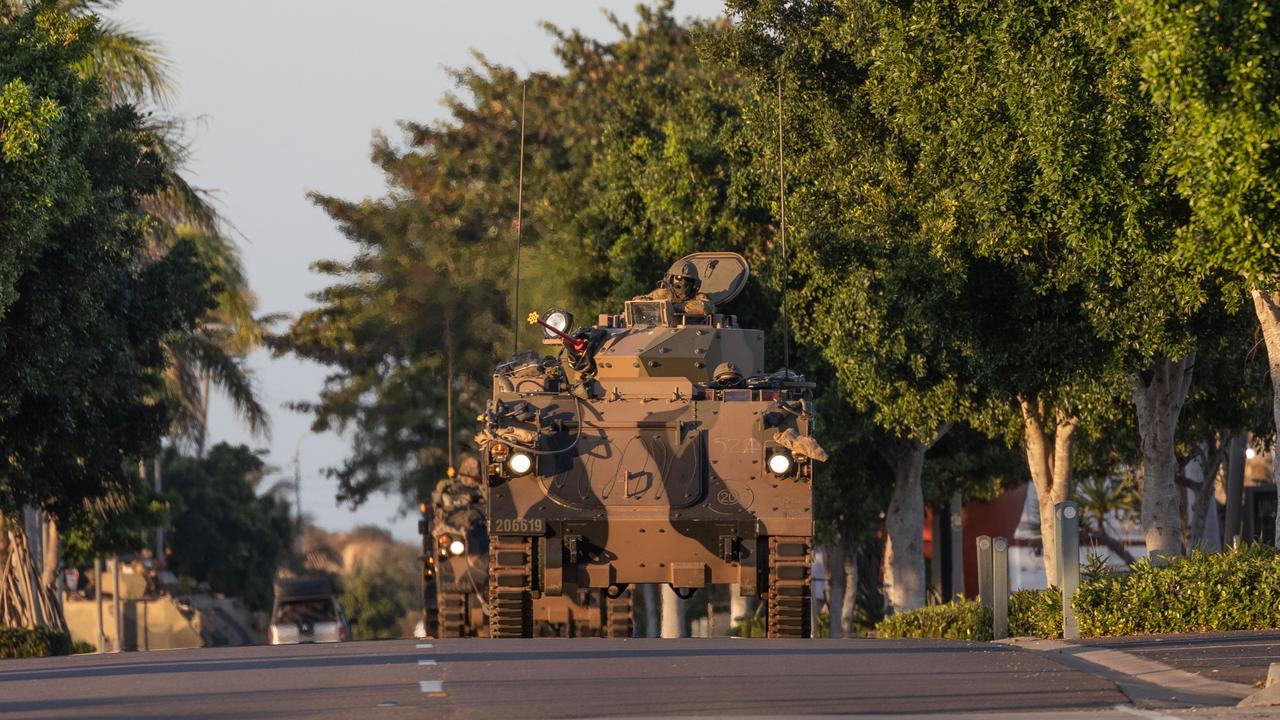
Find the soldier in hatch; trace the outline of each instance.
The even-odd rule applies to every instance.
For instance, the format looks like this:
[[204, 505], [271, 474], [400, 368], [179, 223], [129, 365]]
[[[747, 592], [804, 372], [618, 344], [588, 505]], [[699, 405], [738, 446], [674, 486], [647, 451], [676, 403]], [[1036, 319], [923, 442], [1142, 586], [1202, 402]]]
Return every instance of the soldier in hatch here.
[[701, 283], [694, 264], [685, 260], [672, 268], [672, 272], [663, 280], [655, 290], [635, 299], [670, 300], [676, 305], [676, 311], [687, 315], [708, 316], [715, 314], [715, 306], [707, 296], [700, 292]]
[[463, 460], [456, 475], [440, 480], [436, 486], [434, 495], [440, 498], [440, 502], [446, 511], [451, 511], [455, 506], [478, 505], [481, 501], [479, 464], [475, 458], [468, 457]]

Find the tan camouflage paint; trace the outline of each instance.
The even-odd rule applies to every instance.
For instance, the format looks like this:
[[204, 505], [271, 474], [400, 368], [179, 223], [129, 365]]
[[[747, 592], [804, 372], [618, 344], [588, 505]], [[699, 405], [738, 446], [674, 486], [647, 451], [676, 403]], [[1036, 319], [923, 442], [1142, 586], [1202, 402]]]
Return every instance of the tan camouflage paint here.
[[[599, 345], [588, 398], [570, 394], [570, 383], [580, 377], [565, 361], [514, 377], [495, 377], [491, 435], [525, 444], [535, 442], [541, 451], [530, 474], [512, 478], [489, 442], [485, 449], [490, 532], [502, 536], [533, 536], [533, 590], [554, 596], [578, 588], [657, 582], [692, 589], [711, 583], [740, 583], [744, 595], [758, 592], [770, 536], [809, 539], [813, 530], [812, 468], [808, 457], [796, 456], [793, 471], [779, 478], [766, 468], [767, 456], [781, 447], [774, 437], [787, 429], [804, 438], [813, 433], [809, 384], [790, 382], [779, 387], [715, 389], [711, 372], [720, 362], [733, 361], [745, 376], [761, 375], [765, 369], [762, 332], [739, 328], [733, 315], [684, 315], [671, 300], [637, 299], [621, 315], [601, 317], [607, 336]], [[630, 326], [626, 320], [644, 315], [662, 318], [657, 325]], [[709, 298], [722, 306], [723, 294]]]

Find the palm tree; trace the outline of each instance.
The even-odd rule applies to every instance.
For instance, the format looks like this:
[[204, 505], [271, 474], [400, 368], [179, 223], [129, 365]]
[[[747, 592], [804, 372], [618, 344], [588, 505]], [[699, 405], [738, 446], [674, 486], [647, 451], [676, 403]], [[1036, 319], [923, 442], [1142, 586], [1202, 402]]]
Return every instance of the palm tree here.
[[[217, 212], [208, 193], [190, 184], [181, 173], [189, 158], [182, 121], [169, 117], [151, 118], [148, 128], [167, 167], [162, 188], [144, 200], [144, 206], [159, 221], [150, 239], [151, 257], [161, 257], [179, 241], [191, 243], [220, 286], [215, 307], [193, 332], [171, 339], [166, 349], [169, 361], [166, 379], [167, 395], [178, 411], [171, 435], [175, 440], [189, 442], [203, 455], [211, 385], [224, 393], [252, 433], [269, 438], [269, 417], [258, 396], [250, 373], [244, 365], [245, 356], [263, 342], [263, 318], [255, 317], [256, 300], [248, 284], [235, 242], [229, 237], [229, 225]], [[111, 104], [130, 104], [165, 109], [174, 91], [169, 62], [159, 42], [99, 14], [119, 4], [119, 0], [58, 0], [55, 7], [75, 17], [97, 16], [97, 36], [92, 51], [77, 68], [83, 76], [97, 78]], [[0, 14], [18, 12], [33, 0], [0, 0]]]
[[[167, 363], [165, 388], [168, 401], [178, 409], [170, 435], [175, 441], [191, 443], [202, 456], [207, 432], [207, 418], [211, 385], [224, 393], [253, 433], [269, 438], [269, 417], [258, 396], [251, 375], [243, 363], [248, 353], [263, 342], [263, 320], [253, 315], [257, 302], [248, 284], [235, 242], [229, 236], [230, 225], [220, 216], [207, 193], [189, 183], [182, 174], [190, 153], [183, 139], [183, 123], [171, 117], [153, 117], [148, 123], [158, 156], [164, 159], [166, 168], [161, 188], [143, 201], [146, 208], [156, 220], [147, 255], [152, 259], [162, 257], [180, 241], [191, 243], [220, 287], [215, 306], [192, 332], [174, 336], [166, 344]], [[96, 78], [105, 90], [106, 103], [165, 109], [173, 93], [170, 64], [158, 42], [98, 14], [117, 5], [120, 0], [58, 0], [54, 7], [75, 17], [95, 16], [97, 32], [94, 47], [77, 68], [82, 76]], [[44, 541], [41, 584], [52, 589], [58, 565], [58, 530], [49, 517], [42, 521]], [[35, 0], [0, 0], [0, 22], [6, 22], [33, 4]]]

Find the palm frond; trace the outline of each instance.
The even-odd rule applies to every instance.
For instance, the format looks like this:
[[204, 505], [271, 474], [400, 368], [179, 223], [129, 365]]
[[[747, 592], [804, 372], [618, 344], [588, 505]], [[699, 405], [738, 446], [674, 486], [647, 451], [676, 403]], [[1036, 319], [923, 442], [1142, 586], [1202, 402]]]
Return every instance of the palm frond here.
[[270, 440], [270, 418], [258, 397], [251, 373], [245, 368], [240, 360], [219, 343], [217, 338], [200, 331], [175, 338], [173, 342], [177, 352], [184, 352], [198, 372], [208, 376], [211, 382], [231, 401], [233, 408], [253, 433]]
[[116, 21], [100, 18], [98, 25], [99, 35], [90, 54], [78, 63], [77, 70], [83, 77], [93, 77], [98, 79], [112, 102], [142, 104], [149, 102], [161, 107], [167, 106], [173, 95], [174, 85], [170, 75], [171, 64], [157, 41], [126, 28]]
[[203, 444], [207, 429], [204, 410], [205, 402], [203, 386], [197, 364], [187, 351], [187, 343], [180, 341], [166, 343], [165, 351], [167, 359], [164, 380], [166, 394], [177, 409], [171, 432], [176, 438], [188, 440], [197, 448]]

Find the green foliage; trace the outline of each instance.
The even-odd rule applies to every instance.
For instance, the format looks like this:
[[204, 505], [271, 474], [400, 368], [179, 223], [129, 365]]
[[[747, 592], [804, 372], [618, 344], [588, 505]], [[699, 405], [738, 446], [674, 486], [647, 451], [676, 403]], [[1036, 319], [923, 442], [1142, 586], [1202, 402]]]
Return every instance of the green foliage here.
[[1263, 629], [1280, 627], [1280, 554], [1270, 545], [1256, 544], [1213, 554], [1194, 552], [1190, 557], [1176, 560], [1166, 565], [1157, 565], [1144, 558], [1132, 565], [1129, 573], [1098, 573], [1083, 582], [1073, 601], [1082, 635], [1091, 636]]
[[929, 606], [889, 616], [876, 625], [876, 636], [883, 638], [941, 638], [984, 641], [992, 640], [990, 610], [977, 601], [958, 600], [949, 603]]
[[756, 613], [745, 617], [733, 626], [730, 630], [730, 635], [736, 637], [759, 638], [763, 638], [767, 636], [767, 618], [760, 614]]
[[266, 610], [271, 606], [276, 569], [288, 562], [294, 530], [288, 503], [262, 490], [263, 461], [246, 447], [219, 443], [202, 458], [183, 456], [174, 448], [167, 448], [161, 458], [166, 490], [173, 498], [172, 529], [167, 537], [172, 554], [167, 560], [170, 569], [180, 576], [208, 583], [216, 591], [242, 598], [249, 609]]
[[[447, 99], [449, 119], [430, 125], [406, 122], [404, 147], [379, 138], [372, 153], [392, 189], [386, 196], [361, 202], [314, 196], [356, 246], [355, 259], [314, 265], [332, 284], [315, 296], [320, 307], [302, 315], [276, 343], [277, 348], [326, 364], [334, 370], [318, 401], [297, 405], [314, 415], [314, 428], [352, 431], [355, 452], [330, 473], [339, 480], [340, 499], [358, 504], [376, 490], [391, 489], [411, 498], [423, 495], [441, 475], [447, 454], [446, 392], [452, 381], [458, 444], [465, 444], [487, 394], [492, 368], [511, 348], [512, 272], [522, 82], [515, 72], [479, 59], [478, 66], [454, 72], [460, 91]], [[654, 286], [670, 263], [693, 250], [736, 250], [749, 257], [755, 280], [732, 309], [744, 325], [769, 329], [777, 317], [778, 298], [767, 288], [778, 283], [769, 171], [755, 162], [741, 106], [752, 100], [734, 74], [699, 60], [692, 41], [697, 33], [723, 33], [723, 23], [676, 22], [670, 1], [639, 8], [639, 21], [610, 43], [549, 27], [562, 69], [528, 78], [525, 204], [519, 346], [537, 348], [522, 318], [528, 310], [554, 304], [571, 308], [585, 324], [599, 311]], [[778, 333], [769, 333], [773, 363], [781, 356]]]
[[412, 565], [408, 562], [399, 564], [388, 562], [379, 562], [362, 566], [344, 577], [340, 600], [348, 616], [354, 639], [363, 640], [396, 638], [401, 636], [401, 622], [410, 608], [420, 608], [421, 603], [415, 599], [417, 575], [407, 571]]
[[69, 633], [45, 627], [31, 629], [19, 627], [0, 627], [0, 659], [10, 659], [67, 655], [80, 651], [78, 642], [74, 647]]
[[85, 502], [130, 495], [137, 480], [124, 461], [149, 453], [168, 427], [170, 406], [160, 402], [166, 338], [190, 330], [212, 301], [209, 276], [189, 243], [177, 243], [164, 257], [143, 259], [151, 220], [139, 199], [158, 188], [165, 166], [155, 151], [156, 139], [132, 107], [108, 107], [96, 82], [78, 77], [74, 69], [96, 35], [94, 18], [65, 15], [46, 2], [0, 20], [0, 88], [18, 79], [38, 107], [52, 99], [59, 111], [31, 137], [35, 149], [0, 165], [0, 292], [0, 513], [31, 504], [49, 510], [67, 525], [92, 508]]
[[157, 494], [148, 484], [139, 483], [131, 493], [115, 494], [107, 498], [86, 503], [83, 510], [74, 514], [62, 533], [61, 544], [63, 563], [68, 567], [85, 567], [91, 565], [96, 558], [114, 554], [139, 552], [149, 547], [156, 527], [168, 525], [171, 521], [171, 496]]
[[1023, 590], [1012, 593], [1009, 598], [1008, 618], [1010, 637], [1025, 637], [1058, 638], [1062, 636], [1062, 602], [1061, 591], [1057, 588], [1052, 587], [1045, 590]]
[[1259, 283], [1271, 283], [1280, 264], [1280, 175], [1276, 171], [1276, 149], [1280, 144], [1280, 36], [1275, 31], [1277, 3], [1267, 0], [1204, 3], [1193, 0], [1124, 0], [1121, 4], [1136, 35], [1132, 46], [1146, 86], [1169, 117], [1168, 134], [1161, 146], [1162, 155], [1194, 210], [1195, 226], [1184, 236], [1192, 263], [1207, 260]]

